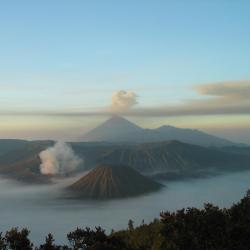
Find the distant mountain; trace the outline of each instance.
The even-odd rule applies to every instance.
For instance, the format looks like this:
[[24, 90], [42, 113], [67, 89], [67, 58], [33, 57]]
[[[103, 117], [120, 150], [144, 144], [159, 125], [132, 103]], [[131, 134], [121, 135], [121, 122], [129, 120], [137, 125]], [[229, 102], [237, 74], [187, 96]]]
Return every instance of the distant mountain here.
[[226, 152], [218, 148], [211, 148], [188, 144], [177, 141], [170, 141], [166, 142], [148, 143], [132, 145], [117, 145], [95, 148], [86, 147], [86, 146], [81, 147], [79, 143], [77, 147], [74, 143], [72, 146], [78, 154], [85, 158], [85, 168], [92, 167], [98, 163], [122, 165], [127, 165], [142, 173], [166, 172], [169, 171], [190, 171], [214, 169], [223, 170], [237, 170], [249, 168], [250, 154], [246, 155], [242, 155], [232, 152]]
[[119, 116], [114, 116], [103, 123], [83, 136], [82, 141], [101, 141], [112, 142], [135, 143], [156, 142], [174, 140], [178, 140], [187, 143], [199, 145], [204, 146], [227, 146], [236, 145], [236, 144], [228, 140], [217, 137], [203, 132], [198, 130], [177, 128], [172, 126], [164, 126], [154, 129], [144, 129]]
[[162, 187], [162, 185], [142, 175], [133, 169], [129, 167], [118, 165], [119, 166], [111, 165], [100, 165], [94, 169], [89, 173], [85, 176], [69, 187], [69, 190], [74, 192], [74, 196], [81, 198], [102, 199], [117, 198], [121, 198], [134, 196], [158, 190]]
[[143, 129], [129, 121], [121, 117], [117, 116], [113, 116], [113, 117], [109, 119], [103, 123], [86, 134], [83, 139], [85, 141], [98, 141], [117, 142], [121, 142], [119, 141], [127, 142], [132, 140], [133, 142], [133, 138], [137, 138], [137, 137], [142, 135]]
[[24, 140], [8, 139], [0, 139], [0, 156], [10, 151], [12, 151], [16, 149], [20, 148], [29, 142]]
[[171, 126], [162, 126], [154, 130], [158, 136], [155, 136], [156, 139], [153, 141], [157, 141], [161, 138], [165, 138], [165, 140], [177, 140], [182, 142], [204, 146], [215, 146], [219, 147], [224, 146], [235, 145], [237, 144], [226, 139], [220, 138], [195, 129], [188, 129], [178, 128]]
[[234, 153], [242, 155], [250, 155], [250, 146], [227, 146], [229, 147], [224, 147], [220, 149], [224, 151], [226, 152], [233, 153]]

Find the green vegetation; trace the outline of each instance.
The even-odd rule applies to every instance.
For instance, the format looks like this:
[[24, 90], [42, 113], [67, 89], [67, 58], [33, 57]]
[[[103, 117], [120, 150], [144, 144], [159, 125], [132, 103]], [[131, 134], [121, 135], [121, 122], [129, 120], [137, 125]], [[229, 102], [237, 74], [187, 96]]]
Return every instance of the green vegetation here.
[[35, 248], [29, 238], [29, 231], [26, 229], [18, 230], [18, 228], [14, 228], [4, 234], [0, 233], [0, 250], [75, 250], [79, 249], [92, 250], [247, 250], [250, 246], [250, 191], [248, 191], [245, 197], [228, 209], [222, 209], [211, 204], [205, 204], [203, 209], [192, 208], [182, 209], [175, 212], [161, 212], [160, 219], [156, 219], [152, 222], [148, 224], [143, 223], [135, 228], [131, 219], [128, 224], [128, 229], [119, 231], [113, 231], [108, 235], [100, 226], [93, 229], [88, 228], [82, 229], [78, 228], [67, 235], [68, 245], [56, 245], [52, 234], [48, 234], [44, 243]]

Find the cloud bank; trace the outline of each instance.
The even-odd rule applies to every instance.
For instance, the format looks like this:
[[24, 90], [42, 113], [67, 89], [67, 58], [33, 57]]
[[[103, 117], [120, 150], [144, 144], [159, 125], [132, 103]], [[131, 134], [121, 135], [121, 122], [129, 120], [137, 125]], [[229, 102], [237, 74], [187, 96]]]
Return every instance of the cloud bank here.
[[46, 175], [47, 174], [66, 174], [71, 172], [75, 170], [79, 165], [82, 161], [79, 157], [75, 155], [71, 147], [67, 144], [63, 142], [58, 142], [52, 147], [50, 147], [39, 154], [40, 160], [41, 158], [40, 171], [41, 173]]
[[[156, 116], [160, 117], [171, 116], [218, 115], [236, 115], [241, 114], [250, 115], [250, 81], [231, 81], [227, 82], [222, 82], [199, 85], [194, 87], [194, 89], [197, 93], [197, 99], [187, 100], [183, 101], [178, 104], [143, 108], [143, 105], [139, 108], [133, 107], [138, 104], [136, 92], [122, 90], [118, 91], [113, 94], [111, 107], [87, 112], [41, 112], [37, 113], [33, 112], [25, 112], [19, 113], [11, 112], [12, 115], [29, 115], [73, 117], [84, 116], [112, 116], [115, 112], [125, 116], [152, 117]], [[9, 116], [10, 112], [4, 114]]]
[[233, 99], [242, 99], [249, 98], [250, 96], [250, 81], [240, 81], [236, 82], [231, 81], [227, 82], [215, 83], [200, 85], [195, 87], [196, 91], [200, 94], [203, 95], [207, 95], [221, 97]]

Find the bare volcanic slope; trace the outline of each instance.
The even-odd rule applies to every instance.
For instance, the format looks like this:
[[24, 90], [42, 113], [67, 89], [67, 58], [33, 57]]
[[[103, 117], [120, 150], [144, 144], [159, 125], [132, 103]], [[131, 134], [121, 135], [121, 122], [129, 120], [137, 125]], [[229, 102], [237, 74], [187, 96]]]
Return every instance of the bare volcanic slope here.
[[16, 143], [9, 143], [9, 145], [14, 144], [13, 150], [4, 150], [8, 152], [0, 156], [0, 174], [25, 182], [30, 183], [48, 183], [49, 181], [48, 176], [42, 175], [39, 167], [41, 163], [39, 156], [40, 152], [50, 146], [53, 145], [53, 141], [24, 141], [18, 143], [23, 145], [16, 146]]
[[135, 170], [131, 168], [126, 166], [108, 165], [100, 165], [69, 187], [69, 191], [73, 191], [75, 197], [81, 198], [100, 199], [121, 198], [135, 196], [146, 193], [158, 190], [162, 187], [162, 185], [142, 175]]

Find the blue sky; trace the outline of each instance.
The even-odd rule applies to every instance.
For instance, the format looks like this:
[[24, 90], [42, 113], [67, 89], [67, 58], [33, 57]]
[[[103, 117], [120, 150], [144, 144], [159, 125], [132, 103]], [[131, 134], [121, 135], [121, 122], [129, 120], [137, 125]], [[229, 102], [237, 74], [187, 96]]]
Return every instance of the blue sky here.
[[[21, 137], [52, 137], [59, 131], [69, 131], [73, 128], [78, 128], [84, 131], [101, 121], [104, 117], [75, 117], [69, 122], [68, 117], [36, 117], [42, 112], [86, 112], [104, 109], [110, 105], [112, 93], [120, 90], [133, 91], [138, 95], [138, 108], [160, 107], [203, 98], [193, 88], [197, 85], [212, 83], [233, 81], [236, 86], [239, 81], [248, 81], [250, 77], [250, 1], [235, 1], [115, 1], [27, 1], [1, 1], [0, 6], [0, 108], [2, 126], [0, 121], [0, 136]], [[163, 123], [170, 123], [177, 126], [197, 127], [224, 136], [218, 116], [204, 115], [203, 120], [209, 120], [209, 126], [200, 122], [201, 116], [194, 116], [191, 123], [189, 117], [158, 117], [157, 122], [149, 117], [143, 118], [132, 116], [133, 120], [144, 126], [157, 126]], [[250, 122], [249, 114], [231, 114], [225, 117], [233, 126], [228, 127], [230, 133], [237, 129], [237, 140], [245, 139], [244, 135]], [[26, 121], [31, 121], [34, 131], [29, 135], [31, 123]], [[28, 117], [24, 114], [30, 112], [34, 115]]]

